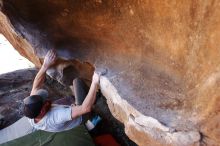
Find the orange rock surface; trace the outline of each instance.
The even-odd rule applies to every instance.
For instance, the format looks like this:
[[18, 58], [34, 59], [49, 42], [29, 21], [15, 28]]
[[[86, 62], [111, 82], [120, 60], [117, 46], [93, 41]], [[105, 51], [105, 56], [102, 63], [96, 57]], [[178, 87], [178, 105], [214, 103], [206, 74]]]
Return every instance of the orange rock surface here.
[[106, 98], [112, 114], [124, 124], [128, 136], [139, 145], [197, 145], [201, 144], [214, 145], [219, 145], [220, 141], [219, 129], [220, 95], [220, 50], [220, 1], [200, 0], [171, 1], [165, 0], [138, 0], [134, 1], [124, 0], [90, 0], [86, 1], [50, 0], [45, 1], [41, 0], [30, 1], [26, 0], [0, 0], [0, 31], [20, 53], [39, 67], [46, 52], [52, 48], [56, 49], [59, 59], [56, 65], [48, 71], [48, 74], [67, 86], [70, 80], [76, 76], [80, 76], [88, 81], [91, 77], [94, 66], [98, 68], [107, 68], [109, 72], [106, 76], [101, 78], [101, 89]]

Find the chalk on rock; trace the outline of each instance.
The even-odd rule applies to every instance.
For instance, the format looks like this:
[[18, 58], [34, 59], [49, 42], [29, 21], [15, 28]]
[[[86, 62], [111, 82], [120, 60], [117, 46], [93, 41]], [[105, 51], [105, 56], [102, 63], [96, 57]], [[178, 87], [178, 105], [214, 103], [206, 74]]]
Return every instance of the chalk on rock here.
[[94, 71], [101, 76], [106, 75], [108, 71], [107, 68], [99, 68]]

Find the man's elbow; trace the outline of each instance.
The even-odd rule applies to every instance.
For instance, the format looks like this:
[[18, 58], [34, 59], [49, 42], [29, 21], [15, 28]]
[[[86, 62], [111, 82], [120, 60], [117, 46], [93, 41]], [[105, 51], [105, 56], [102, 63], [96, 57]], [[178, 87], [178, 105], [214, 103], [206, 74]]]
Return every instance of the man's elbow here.
[[87, 113], [91, 112], [91, 107], [87, 106], [73, 106], [72, 109], [72, 115], [71, 113], [72, 119], [73, 119], [79, 116], [81, 116]]

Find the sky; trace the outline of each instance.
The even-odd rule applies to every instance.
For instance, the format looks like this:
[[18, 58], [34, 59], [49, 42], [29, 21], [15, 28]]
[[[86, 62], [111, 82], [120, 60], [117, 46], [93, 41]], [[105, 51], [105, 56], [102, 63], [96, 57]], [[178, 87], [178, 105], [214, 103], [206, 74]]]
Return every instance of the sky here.
[[0, 35], [0, 74], [1, 74], [5, 73], [10, 72], [21, 69], [30, 68], [34, 67], [34, 65], [28, 60], [20, 55], [13, 47], [5, 37], [1, 34]]

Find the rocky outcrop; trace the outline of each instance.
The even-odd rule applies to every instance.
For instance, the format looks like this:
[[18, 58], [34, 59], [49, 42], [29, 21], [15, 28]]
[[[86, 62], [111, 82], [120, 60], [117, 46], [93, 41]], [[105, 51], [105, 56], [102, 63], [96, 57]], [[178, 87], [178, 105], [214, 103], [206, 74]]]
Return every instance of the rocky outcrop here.
[[107, 75], [101, 79], [101, 89], [106, 98], [110, 109], [113, 115], [124, 124], [127, 135], [139, 145], [197, 145], [201, 144], [214, 145], [219, 145], [219, 94], [219, 70], [220, 54], [219, 49], [220, 23], [219, 19], [220, 13], [220, 2], [207, 0], [202, 1], [188, 0], [184, 1], [150, 0], [143, 1], [139, 0], [135, 1], [123, 0], [112, 1], [108, 0], [68, 1], [49, 0], [45, 1], [37, 0], [33, 1], [23, 0], [1, 0], [0, 25], [0, 31], [20, 53], [39, 67], [46, 52], [52, 48], [56, 49], [59, 59], [56, 65], [48, 71], [49, 75], [66, 85], [76, 76], [82, 77], [89, 83], [94, 67], [101, 68], [105, 67], [109, 71]]
[[[32, 85], [32, 81], [34, 77], [35, 74], [36, 76], [36, 70], [30, 69], [29, 69], [25, 71], [25, 77], [24, 75], [24, 71], [22, 70], [16, 71], [18, 72], [13, 72], [6, 74], [4, 74], [0, 75], [0, 119], [5, 119], [3, 120], [8, 121], [7, 124], [8, 125], [2, 125], [5, 126], [9, 125], [13, 123], [17, 120], [22, 117], [22, 113], [21, 112], [23, 107], [22, 102], [22, 100], [30, 94], [30, 92]], [[3, 128], [5, 127], [0, 127]]]

